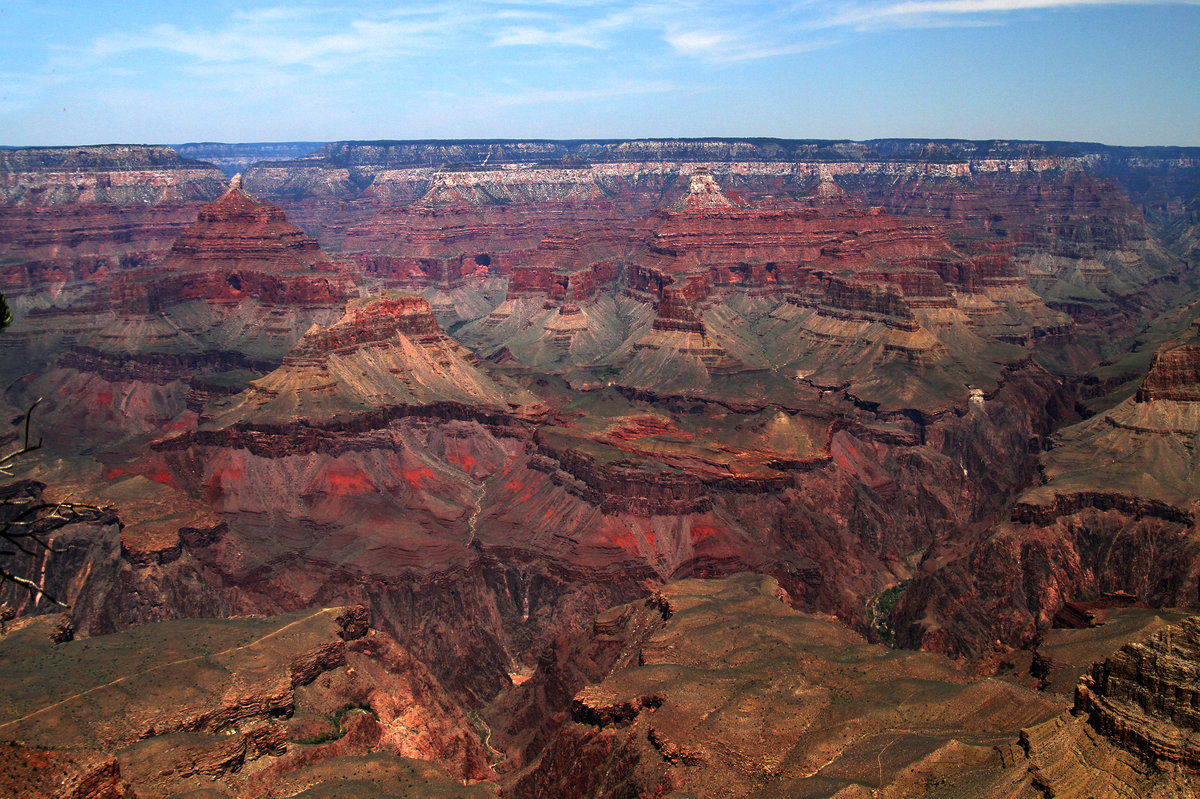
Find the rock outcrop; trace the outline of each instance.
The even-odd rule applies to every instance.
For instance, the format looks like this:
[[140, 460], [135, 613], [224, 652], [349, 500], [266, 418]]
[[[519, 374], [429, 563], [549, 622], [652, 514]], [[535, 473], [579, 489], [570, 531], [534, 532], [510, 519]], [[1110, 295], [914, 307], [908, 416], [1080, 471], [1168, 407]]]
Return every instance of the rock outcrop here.
[[1081, 682], [1076, 693], [1075, 712], [1086, 714], [1092, 727], [1121, 747], [1132, 752], [1151, 764], [1165, 762], [1192, 772], [1200, 772], [1200, 747], [1196, 735], [1200, 728], [1195, 689], [1200, 651], [1200, 619], [1193, 617], [1159, 631], [1143, 642], [1128, 644], [1110, 658], [1094, 665]]
[[442, 332], [427, 300], [406, 294], [352, 302], [342, 318], [327, 328], [314, 327], [287, 353], [280, 368], [253, 382], [243, 394], [212, 406], [212, 420], [203, 425], [204, 430], [306, 424], [350, 423], [353, 417], [397, 418], [408, 407], [454, 404], [505, 415], [519, 410], [535, 415], [540, 410], [537, 398], [514, 385], [501, 385], [478, 369], [471, 354]]
[[[820, 142], [773, 140], [646, 140], [621, 142], [509, 142], [335, 143], [312, 158], [251, 171], [254, 187], [306, 214], [314, 229], [326, 229], [336, 238], [344, 228], [344, 215], [331, 206], [360, 208], [373, 215], [380, 200], [402, 205], [422, 196], [438, 179], [435, 165], [456, 165], [453, 197], [475, 201], [511, 203], [511, 214], [534, 198], [605, 198], [640, 213], [668, 204], [684, 190], [695, 164], [705, 164], [719, 183], [743, 196], [805, 195], [804, 202], [814, 208], [842, 202], [847, 191], [859, 196], [862, 206], [878, 206], [898, 215], [936, 216], [987, 230], [993, 241], [1011, 247], [1018, 270], [1053, 308], [1071, 314], [1093, 350], [1106, 348], [1105, 332], [1114, 328], [1129, 332], [1171, 304], [1175, 284], [1191, 281], [1184, 260], [1155, 240], [1153, 226], [1164, 219], [1173, 223], [1200, 186], [1200, 160], [1194, 148], [1119, 148], [1069, 143], [884, 140], [865, 142]], [[1080, 351], [1066, 351], [1060, 356], [1079, 359]], [[1149, 224], [1141, 209], [1148, 209], [1154, 222]]]
[[0, 744], [0, 790], [11, 796], [26, 799], [137, 799], [137, 795], [122, 777], [119, 763], [115, 757], [86, 750], [51, 747], [32, 747], [11, 743]]
[[1136, 398], [1137, 402], [1152, 402], [1158, 400], [1165, 400], [1191, 403], [1200, 402], [1200, 344], [1196, 343], [1200, 336], [1200, 323], [1193, 322], [1190, 341], [1170, 348], [1157, 351], [1151, 360], [1150, 371], [1137, 391]]
[[[1104, 592], [1125, 592], [1157, 606], [1189, 606], [1200, 591], [1200, 554], [1196, 539], [1196, 445], [1200, 430], [1200, 405], [1191, 342], [1165, 345], [1153, 358], [1153, 366], [1134, 397], [1056, 434], [1040, 458], [1038, 482], [1020, 494], [1008, 519], [975, 541], [959, 540], [955, 556], [940, 553], [941, 562], [918, 577], [898, 607], [906, 626], [903, 641], [924, 647], [981, 652], [998, 639], [1008, 642], [1030, 641], [1038, 628], [1046, 628], [1066, 602], [1094, 600]], [[951, 611], [944, 603], [951, 594], [970, 599]], [[944, 636], [947, 627], [961, 631], [953, 643]]]
[[[54, 645], [39, 636], [40, 620], [0, 638], [0, 656], [7, 676], [1, 699], [0, 732], [20, 743], [5, 750], [4, 759], [20, 767], [35, 766], [79, 788], [55, 796], [163, 797], [203, 788], [222, 796], [262, 796], [294, 772], [375, 752], [434, 761], [459, 780], [486, 780], [491, 774], [483, 748], [462, 711], [452, 703], [426, 669], [388, 637], [369, 628], [365, 607], [314, 609], [278, 618], [172, 622], [119, 634]], [[73, 747], [65, 751], [45, 752], [43, 747]], [[85, 749], [105, 756], [72, 754]]]
[[[788, 790], [913, 792], [948, 762], [1032, 761], [1009, 745], [1014, 727], [971, 728], [963, 695], [980, 698], [980, 719], [1021, 693], [974, 680], [933, 655], [898, 654], [861, 638], [1003, 663], [1068, 609], [1081, 624], [1106, 594], [1157, 606], [1195, 601], [1200, 580], [1194, 528], [1195, 366], [1186, 308], [1165, 317], [1094, 375], [1084, 371], [1122, 346], [1114, 341], [1186, 294], [1186, 224], [1170, 240], [1155, 227], [1184, 218], [1200, 169], [1193, 150], [1125, 151], [1082, 144], [886, 142], [695, 141], [336, 144], [310, 157], [251, 167], [244, 183], [223, 193], [171, 247], [133, 225], [129, 252], [163, 252], [99, 270], [65, 249], [70, 269], [19, 299], [17, 323], [0, 338], [7, 418], [19, 420], [37, 395], [45, 446], [12, 466], [49, 499], [82, 499], [105, 509], [54, 530], [53, 552], [19, 562], [17, 572], [68, 603], [78, 636], [135, 635], [150, 623], [314, 612], [318, 608], [366, 603], [376, 635], [326, 641], [297, 667], [307, 684], [280, 679], [249, 699], [236, 685], [207, 712], [238, 716], [225, 737], [160, 714], [162, 733], [121, 744], [120, 778], [155, 789], [216, 776], [230, 795], [335, 790], [339, 764], [363, 770], [354, 791], [395, 781], [479, 779], [482, 749], [468, 737], [455, 707], [484, 711], [521, 791], [757, 790], [788, 774]], [[672, 637], [662, 601], [592, 618], [606, 607], [641, 601], [672, 580], [748, 571], [770, 576], [803, 611], [827, 614], [855, 632], [743, 596], [756, 621], [744, 673], [717, 660], [721, 643], [669, 651], [646, 646]], [[853, 672], [878, 686], [876, 660], [901, 668], [931, 705], [948, 698], [953, 724], [896, 732], [919, 714], [901, 702], [871, 720], [871, 693], [805, 639], [789, 650], [809, 659], [782, 682], [805, 696], [771, 694], [778, 663], [770, 632], [799, 625], [862, 655]], [[54, 195], [116, 213], [141, 195], [91, 170], [70, 190], [71, 154], [63, 154]], [[189, 166], [166, 151], [130, 149], [140, 181], [153, 170], [176, 172], [146, 208], [181, 204]], [[793, 754], [767, 753], [734, 706], [777, 736], [806, 740]], [[721, 749], [698, 701], [715, 696], [736, 748]], [[843, 698], [861, 738], [847, 743], [812, 713], [835, 716]], [[1075, 722], [1051, 729], [1027, 720], [1032, 739], [1079, 740]], [[24, 173], [55, 166], [47, 153], [4, 153]], [[2, 213], [55, 216], [26, 191]], [[22, 618], [51, 607], [5, 593]], [[3, 270], [7, 287], [42, 285], [20, 269]], [[509, 689], [536, 665], [527, 695]]]
[[312, 239], [287, 222], [281, 210], [253, 198], [240, 188], [240, 178], [219, 199], [201, 208], [196, 222], [181, 234], [164, 257], [152, 265], [124, 272], [92, 291], [93, 304], [17, 323], [8, 342], [13, 355], [42, 347], [44, 327], [59, 324], [62, 318], [85, 317], [88, 329], [61, 341], [57, 362], [24, 391], [49, 397], [47, 417], [66, 427], [91, 429], [96, 437], [112, 440], [171, 427], [190, 427], [208, 399], [238, 391], [249, 379], [278, 365], [284, 354], [313, 323], [330, 323], [340, 315], [345, 302], [358, 291], [345, 268], [329, 260]]
[[21, 310], [45, 305], [62, 292], [149, 263], [164, 254], [177, 235], [192, 221], [199, 205], [218, 196], [224, 181], [220, 172], [206, 163], [185, 159], [167, 147], [114, 145], [94, 147], [6, 149], [0, 156], [0, 290]]
[[966, 675], [935, 655], [883, 651], [830, 621], [792, 611], [777, 583], [761, 577], [741, 576], [715, 581], [685, 581], [667, 586], [646, 602], [613, 609], [597, 618], [585, 642], [561, 647], [507, 700], [520, 711], [507, 739], [515, 746], [514, 765], [530, 762], [513, 779], [507, 794], [525, 796], [577, 793], [588, 795], [661, 795], [676, 791], [698, 796], [834, 793], [866, 785], [884, 792], [938, 760], [955, 760], [959, 776], [987, 764], [993, 744], [1015, 739], [1018, 728], [1053, 717], [1058, 708], [1032, 690]]
[[123, 311], [160, 312], [164, 305], [200, 300], [212, 303], [237, 303], [251, 297], [264, 306], [290, 305], [301, 306], [337, 305], [352, 296], [352, 281], [344, 268], [337, 267], [321, 250], [315, 240], [287, 222], [283, 210], [254, 198], [243, 189], [240, 175], [235, 176], [225, 194], [200, 210], [197, 221], [177, 238], [162, 261], [141, 274], [119, 281], [114, 289], [114, 304]]

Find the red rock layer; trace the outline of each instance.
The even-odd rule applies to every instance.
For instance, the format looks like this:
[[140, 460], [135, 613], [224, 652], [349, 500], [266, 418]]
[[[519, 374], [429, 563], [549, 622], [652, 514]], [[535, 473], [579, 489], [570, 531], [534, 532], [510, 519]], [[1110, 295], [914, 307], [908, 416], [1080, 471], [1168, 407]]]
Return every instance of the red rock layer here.
[[690, 302], [701, 302], [711, 291], [729, 287], [782, 291], [812, 286], [813, 277], [853, 271], [860, 280], [896, 284], [906, 298], [927, 306], [953, 306], [949, 289], [968, 291], [1009, 283], [1022, 283], [1005, 251], [975, 252], [967, 239], [956, 249], [947, 238], [950, 227], [930, 219], [900, 219], [874, 211], [865, 213], [846, 203], [816, 209], [773, 205], [739, 207], [708, 202], [710, 177], [702, 174], [693, 204], [687, 194], [669, 211], [656, 214], [652, 233], [629, 269], [629, 288], [661, 296], [662, 286], [678, 282]]
[[1075, 711], [1088, 714], [1091, 725], [1102, 734], [1152, 764], [1162, 761], [1177, 764], [1192, 772], [1200, 771], [1200, 746], [1195, 737], [1200, 730], [1200, 694], [1196, 687], [1200, 680], [1200, 618], [1192, 617], [1156, 633], [1144, 642], [1127, 644], [1111, 657], [1092, 666], [1090, 673], [1084, 677], [1076, 691]]
[[1185, 402], [1200, 402], [1200, 344], [1184, 344], [1171, 348], [1158, 350], [1152, 358], [1150, 371], [1137, 391], [1136, 398], [1137, 402], [1147, 402], [1157, 400], [1171, 400]]
[[155, 313], [170, 305], [193, 300], [234, 304], [250, 297], [265, 305], [324, 306], [339, 305], [355, 293], [347, 269], [330, 261], [313, 239], [288, 222], [282, 209], [256, 199], [241, 189], [239, 178], [223, 195], [200, 210], [197, 221], [178, 237], [164, 258], [153, 266], [118, 277], [112, 290], [115, 305], [128, 313]]
[[443, 334], [426, 299], [409, 295], [376, 298], [369, 303], [349, 308], [345, 317], [330, 327], [306, 336], [300, 344], [289, 355], [300, 358], [346, 351], [363, 346], [385, 341], [398, 334], [417, 338], [431, 336], [441, 338]]
[[468, 277], [507, 274], [517, 265], [529, 259], [540, 241], [580, 210], [587, 209], [586, 215], [604, 214], [604, 209], [577, 208], [568, 202], [537, 202], [515, 205], [481, 202], [473, 198], [436, 195], [435, 188], [420, 201], [408, 207], [381, 210], [371, 221], [348, 231], [343, 247], [368, 276], [381, 278], [386, 285], [408, 288], [431, 286], [456, 289]]
[[24, 746], [14, 743], [2, 743], [0, 747], [0, 794], [22, 799], [137, 799], [137, 793], [122, 779], [120, 766], [116, 758], [87, 750]]
[[514, 267], [510, 276], [508, 297], [544, 296], [555, 302], [579, 302], [593, 297], [599, 288], [611, 285], [624, 270], [625, 257], [640, 236], [637, 226], [626, 222], [615, 221], [603, 225], [565, 228], [546, 236], [525, 262]]
[[208, 165], [182, 159], [167, 147], [115, 146], [23, 149], [0, 152], [0, 289], [10, 295], [48, 285], [60, 287], [82, 281], [93, 281], [153, 261], [166, 251], [174, 239], [193, 219], [198, 205], [219, 195], [224, 180], [219, 171]]
[[48, 208], [0, 207], [0, 290], [9, 295], [47, 285], [67, 285], [81, 281], [94, 281], [151, 263], [165, 254], [174, 240], [194, 219], [198, 202], [145, 206], [67, 205]]

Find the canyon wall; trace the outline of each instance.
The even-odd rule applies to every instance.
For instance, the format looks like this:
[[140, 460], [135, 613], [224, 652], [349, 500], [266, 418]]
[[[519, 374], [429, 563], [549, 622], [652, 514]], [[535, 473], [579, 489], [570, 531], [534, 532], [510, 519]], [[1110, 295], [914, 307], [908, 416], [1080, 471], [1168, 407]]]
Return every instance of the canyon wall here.
[[[80, 636], [131, 635], [151, 624], [363, 605], [379, 640], [356, 669], [398, 662], [450, 727], [436, 754], [458, 779], [478, 779], [503, 748], [516, 796], [548, 791], [695, 788], [705, 769], [728, 774], [745, 793], [760, 783], [683, 733], [694, 720], [671, 691], [637, 687], [636, 659], [662, 674], [696, 666], [646, 649], [706, 591], [689, 583], [666, 599], [643, 600], [677, 579], [757, 573], [730, 601], [790, 625], [816, 625], [868, 660], [879, 656], [974, 692], [941, 655], [977, 659], [981, 671], [1037, 640], [1064, 606], [1125, 594], [1155, 606], [1195, 603], [1200, 570], [1195, 531], [1196, 352], [1191, 211], [1200, 175], [1196, 151], [1036, 143], [664, 140], [660, 141], [335, 143], [305, 157], [258, 164], [228, 185], [218, 170], [153, 146], [5, 151], [0, 272], [18, 318], [0, 337], [3, 408], [17, 426], [40, 395], [32, 424], [44, 447], [14, 463], [13, 496], [96, 505], [85, 517], [43, 529], [54, 550], [14, 562], [13, 573], [66, 603]], [[756, 752], [770, 778], [799, 786], [836, 750], [852, 771], [858, 755], [828, 742], [787, 761]], [[209, 763], [282, 757], [269, 710], [261, 734], [240, 730], [236, 750], [202, 748]], [[0, 596], [21, 624], [57, 606], [10, 583]], [[947, 740], [927, 750], [908, 738], [891, 774], [958, 752]], [[72, 766], [121, 791], [108, 760], [79, 756]], [[463, 731], [462, 710], [481, 711], [497, 737]], [[704, 662], [716, 682], [743, 696], [722, 662]], [[390, 734], [362, 718], [350, 740]], [[1034, 717], [975, 732], [1010, 736]], [[851, 688], [804, 683], [812, 695]], [[254, 791], [236, 776], [226, 794]], [[628, 766], [631, 782], [603, 782]], [[897, 654], [881, 642], [930, 652]]]

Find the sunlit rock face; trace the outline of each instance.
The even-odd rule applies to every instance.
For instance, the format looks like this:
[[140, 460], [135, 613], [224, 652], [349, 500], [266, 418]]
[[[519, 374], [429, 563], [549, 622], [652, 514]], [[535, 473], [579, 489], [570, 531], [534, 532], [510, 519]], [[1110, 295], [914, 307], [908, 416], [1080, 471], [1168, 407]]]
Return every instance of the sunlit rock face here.
[[[918, 795], [926, 772], [955, 785], [1036, 783], [1008, 772], [1090, 734], [1025, 689], [978, 678], [1019, 660], [1064, 608], [1088, 608], [1110, 596], [1155, 606], [1193, 602], [1197, 592], [1192, 459], [1197, 380], [1187, 304], [1189, 222], [1182, 196], [1150, 208], [1146, 198], [1192, 185], [1108, 151], [1023, 144], [708, 142], [338, 144], [298, 161], [265, 164], [195, 200], [187, 224], [145, 258], [42, 293], [0, 338], [10, 420], [44, 395], [33, 421], [47, 447], [20, 471], [24, 496], [113, 503], [53, 532], [57, 553], [22, 562], [19, 574], [68, 601], [80, 635], [130, 634], [150, 623], [368, 607], [377, 643], [346, 642], [347, 665], [322, 670], [317, 708], [298, 727], [306, 738], [375, 681], [395, 694], [374, 720], [359, 712], [338, 742], [277, 744], [278, 719], [251, 719], [226, 740], [191, 739], [208, 769], [244, 743], [245, 773], [220, 774], [227, 795], [251, 795], [264, 784], [317, 785], [351, 760], [374, 780], [499, 778], [510, 795], [617, 790], [809, 791], [882, 784], [897, 795]], [[167, 788], [154, 764], [155, 734], [119, 763], [121, 779]], [[92, 751], [61, 765], [119, 790], [112, 762]], [[936, 719], [903, 693], [918, 682], [948, 710]], [[50, 610], [7, 586], [2, 597], [24, 617]], [[736, 664], [719, 645], [732, 630], [751, 630]], [[900, 703], [876, 714], [861, 677]], [[795, 745], [779, 758], [756, 736], [764, 728]], [[437, 773], [399, 769], [396, 755], [440, 762]], [[756, 572], [712, 590], [683, 579]], [[821, 640], [854, 657], [853, 679]], [[892, 692], [879, 664], [900, 669], [905, 681]], [[877, 759], [902, 721], [914, 731]], [[838, 723], [852, 717], [857, 743], [838, 738]], [[1151, 316], [1155, 324], [1123, 344], [1120, 337]], [[167, 208], [178, 196], [165, 189], [147, 207]], [[734, 731], [737, 747], [721, 749], [714, 732]], [[12, 286], [34, 285], [16, 269], [2, 273]], [[1011, 749], [1021, 727], [1034, 745]], [[929, 652], [895, 653], [883, 640]]]
[[[960, 554], [943, 567], [929, 569], [917, 578], [899, 607], [910, 643], [928, 648], [980, 651], [996, 640], [1028, 639], [1050, 623], [1067, 601], [1096, 599], [1106, 593], [1123, 592], [1161, 606], [1191, 606], [1200, 588], [1196, 565], [1200, 560], [1195, 513], [1198, 465], [1195, 450], [1200, 431], [1200, 397], [1196, 365], [1196, 323], [1183, 338], [1160, 347], [1136, 393], [1109, 409], [1056, 433], [1047, 452], [1040, 454], [1036, 481], [1019, 495], [1008, 519], [975, 540], [963, 536], [954, 546]], [[949, 595], [963, 602], [952, 611], [944, 604]]]
[[390, 295], [375, 299], [352, 301], [343, 317], [325, 329], [315, 325], [285, 356], [281, 367], [252, 383], [235, 401], [211, 407], [207, 428], [241, 424], [329, 423], [364, 415], [385, 415], [391, 409], [454, 403], [507, 414], [521, 408], [535, 414], [539, 403], [534, 396], [512, 384], [501, 385], [479, 370], [473, 356], [441, 330], [426, 299], [409, 295]]
[[225, 178], [211, 165], [180, 158], [172, 149], [161, 147], [115, 145], [102, 147], [38, 148], [2, 151], [0, 158], [0, 287], [18, 307], [36, 308], [50, 302], [56, 294], [160, 258], [183, 229], [193, 222], [198, 206], [220, 195]]
[[272, 619], [186, 620], [149, 625], [128, 632], [77, 641], [52, 641], [48, 616], [24, 626], [2, 641], [0, 655], [10, 672], [3, 691], [6, 708], [17, 702], [39, 706], [36, 715], [0, 718], [10, 737], [21, 742], [5, 744], [0, 788], [23, 797], [59, 797], [54, 777], [80, 797], [170, 796], [197, 790], [224, 797], [260, 796], [296, 785], [298, 790], [353, 775], [367, 755], [380, 752], [401, 766], [409, 759], [428, 761], [426, 775], [436, 784], [490, 777], [486, 756], [465, 715], [417, 660], [388, 636], [370, 628], [365, 607], [317, 607]]
[[[947, 398], [965, 398], [968, 385], [990, 383], [1004, 363], [1024, 358], [1036, 340], [1060, 337], [1073, 328], [1069, 316], [1047, 309], [1016, 272], [1008, 251], [990, 241], [962, 236], [941, 220], [893, 217], [878, 210], [866, 210], [852, 198], [816, 188], [796, 202], [730, 200], [708, 170], [698, 167], [688, 188], [670, 206], [651, 215], [643, 230], [629, 230], [623, 246], [616, 229], [550, 235], [525, 265], [513, 268], [507, 299], [482, 320], [463, 326], [456, 335], [486, 357], [503, 352], [523, 363], [563, 374], [577, 387], [607, 382], [647, 391], [736, 397], [742, 378], [775, 379], [769, 373], [790, 375], [816, 386], [851, 385], [851, 393], [865, 401], [892, 408], [904, 405], [934, 409]], [[890, 363], [904, 364], [890, 386], [863, 378]], [[780, 381], [767, 394], [781, 399], [794, 392], [794, 386]], [[949, 380], [921, 383], [934, 372]], [[925, 373], [908, 367], [915, 363], [927, 365]]]
[[1191, 403], [1200, 402], [1200, 342], [1200, 327], [1193, 323], [1191, 341], [1174, 347], [1158, 350], [1152, 359], [1149, 373], [1137, 391], [1136, 400], [1143, 403], [1164, 400]]
[[[210, 398], [237, 392], [246, 380], [275, 366], [312, 324], [327, 324], [339, 316], [346, 301], [359, 292], [347, 267], [331, 261], [311, 238], [287, 222], [282, 211], [245, 193], [237, 178], [222, 196], [199, 209], [197, 220], [179, 237], [160, 260], [116, 275], [91, 287], [86, 301], [60, 309], [50, 309], [18, 322], [6, 344], [12, 353], [33, 361], [43, 352], [51, 361], [39, 377], [22, 389], [22, 396], [48, 396], [46, 412], [61, 425], [51, 434], [69, 436], [74, 429], [90, 429], [93, 439], [110, 441], [193, 425], [196, 414]], [[70, 334], [48, 332], [64, 326]]]
[[1191, 772], [1200, 771], [1200, 751], [1191, 738], [1200, 726], [1193, 700], [1198, 647], [1200, 643], [1200, 620], [1192, 616], [1179, 625], [1165, 628], [1143, 642], [1127, 644], [1111, 657], [1095, 665], [1081, 683], [1076, 695], [1076, 710], [1086, 713], [1093, 727], [1122, 747], [1134, 752], [1149, 762], [1164, 761], [1181, 766]]

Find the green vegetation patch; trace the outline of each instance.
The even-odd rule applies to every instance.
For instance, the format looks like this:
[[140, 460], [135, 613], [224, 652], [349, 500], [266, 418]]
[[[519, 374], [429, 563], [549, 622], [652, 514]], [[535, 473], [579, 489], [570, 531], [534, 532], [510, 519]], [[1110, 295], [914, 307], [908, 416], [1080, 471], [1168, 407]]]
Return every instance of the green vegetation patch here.
[[905, 580], [900, 583], [887, 589], [868, 602], [868, 610], [872, 620], [872, 627], [886, 646], [895, 647], [895, 637], [892, 616], [895, 606], [901, 596], [908, 587], [910, 580]]
[[349, 714], [363, 712], [368, 713], [378, 720], [378, 715], [368, 702], [361, 702], [348, 704], [337, 710], [331, 718], [332, 729], [319, 734], [298, 739], [294, 742], [303, 745], [318, 745], [335, 741], [343, 737], [347, 731], [344, 725], [344, 720]]

